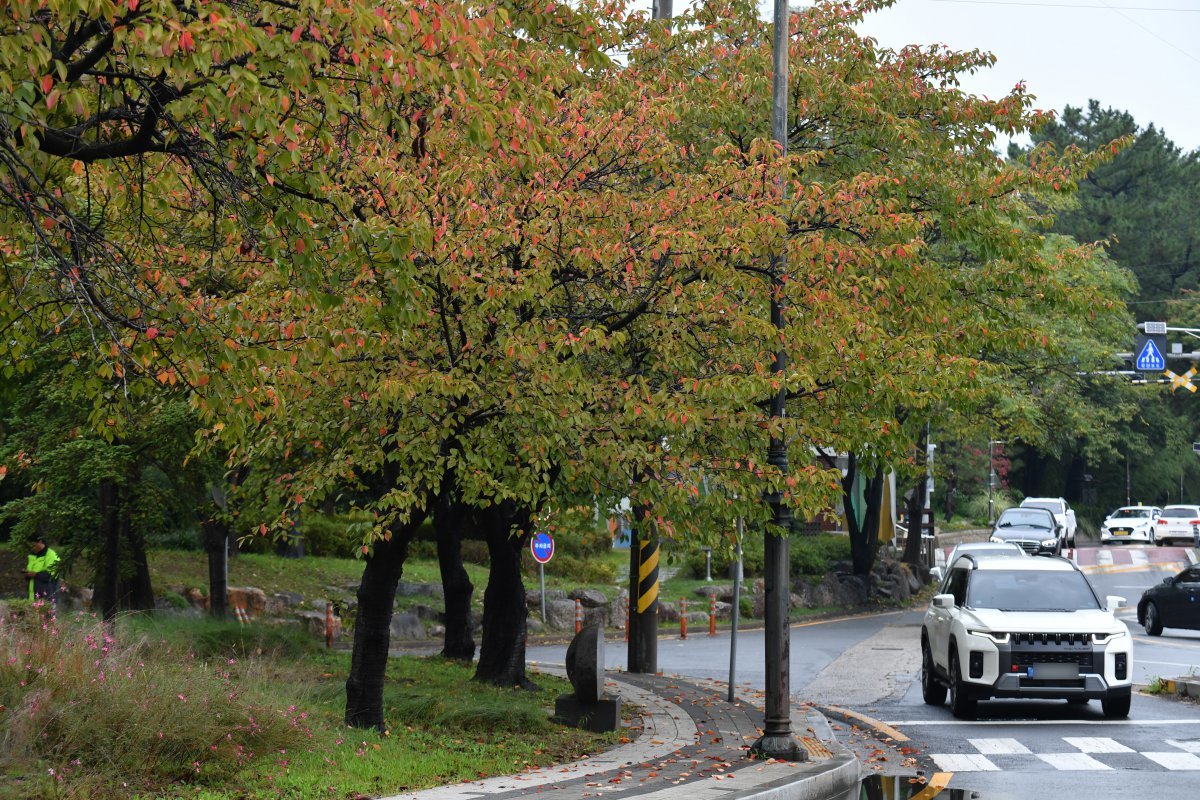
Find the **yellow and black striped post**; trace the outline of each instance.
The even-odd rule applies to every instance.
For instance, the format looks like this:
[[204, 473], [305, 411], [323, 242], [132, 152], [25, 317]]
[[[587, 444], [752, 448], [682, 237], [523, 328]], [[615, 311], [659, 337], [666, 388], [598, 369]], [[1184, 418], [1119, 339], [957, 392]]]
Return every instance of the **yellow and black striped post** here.
[[655, 674], [657, 670], [658, 598], [659, 592], [659, 547], [656, 540], [647, 535], [647, 531], [639, 530], [646, 524], [642, 515], [636, 515], [631, 546], [630, 573], [630, 604], [627, 671], [633, 673]]

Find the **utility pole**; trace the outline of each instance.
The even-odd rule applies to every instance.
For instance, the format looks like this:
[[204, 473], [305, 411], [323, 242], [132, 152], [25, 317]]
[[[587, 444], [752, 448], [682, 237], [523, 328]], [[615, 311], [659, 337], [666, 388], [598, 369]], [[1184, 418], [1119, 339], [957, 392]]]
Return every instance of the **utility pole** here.
[[[789, 613], [790, 591], [789, 539], [791, 516], [780, 491], [774, 491], [766, 498], [773, 509], [773, 525], [764, 530], [765, 616], [765, 693], [763, 735], [750, 747], [755, 756], [792, 761], [806, 760], [807, 754], [792, 733], [791, 725]], [[772, 135], [784, 157], [787, 153], [787, 128], [789, 13], [787, 0], [774, 0], [772, 123]], [[785, 325], [783, 302], [787, 264], [786, 239], [781, 251], [771, 257], [770, 312], [772, 325], [781, 332]], [[781, 341], [776, 350], [771, 372], [776, 377], [779, 387], [771, 401], [770, 416], [773, 421], [785, 416], [787, 354]], [[767, 460], [783, 477], [788, 471], [787, 443], [782, 433], [774, 432], [769, 439]], [[786, 198], [786, 184], [781, 172], [779, 179], [780, 202]]]
[[[653, 674], [657, 672], [657, 645], [659, 601], [659, 546], [644, 506], [636, 505], [632, 509], [633, 522], [630, 559], [627, 670], [632, 673]], [[652, 19], [667, 21], [672, 17], [672, 0], [653, 0]]]

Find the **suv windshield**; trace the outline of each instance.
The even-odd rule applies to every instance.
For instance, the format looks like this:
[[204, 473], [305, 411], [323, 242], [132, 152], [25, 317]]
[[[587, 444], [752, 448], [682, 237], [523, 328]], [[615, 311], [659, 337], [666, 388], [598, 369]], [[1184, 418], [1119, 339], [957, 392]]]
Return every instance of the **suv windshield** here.
[[997, 528], [1003, 528], [1016, 526], [1042, 528], [1052, 530], [1052, 519], [1045, 511], [1032, 509], [1011, 509], [1004, 511], [997, 523]]
[[1051, 572], [1027, 570], [974, 570], [971, 576], [965, 605], [974, 608], [986, 608], [1007, 611], [1063, 611], [1094, 610], [1102, 608], [1083, 574], [1078, 572]]
[[1056, 513], [1062, 511], [1061, 506], [1058, 502], [1052, 501], [1026, 501], [1022, 503], [1022, 507], [1033, 508], [1042, 508]]

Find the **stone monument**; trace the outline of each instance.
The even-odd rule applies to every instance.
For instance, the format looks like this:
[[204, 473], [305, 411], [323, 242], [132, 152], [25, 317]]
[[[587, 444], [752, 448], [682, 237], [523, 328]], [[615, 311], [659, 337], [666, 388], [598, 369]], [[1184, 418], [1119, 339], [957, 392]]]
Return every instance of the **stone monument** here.
[[565, 724], [593, 732], [606, 732], [615, 730], [620, 722], [620, 699], [604, 694], [604, 645], [603, 630], [598, 623], [584, 628], [572, 640], [566, 653], [566, 670], [574, 690], [573, 694], [560, 695], [556, 700], [555, 718]]

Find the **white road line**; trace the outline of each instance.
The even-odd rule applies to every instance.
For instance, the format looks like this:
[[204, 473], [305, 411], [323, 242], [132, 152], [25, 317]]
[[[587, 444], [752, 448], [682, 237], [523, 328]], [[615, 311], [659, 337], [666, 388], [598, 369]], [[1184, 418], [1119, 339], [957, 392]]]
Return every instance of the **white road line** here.
[[1049, 753], [1045, 754], [1037, 754], [1037, 757], [1060, 771], [1084, 771], [1111, 770], [1112, 768], [1083, 753]]
[[930, 756], [938, 766], [940, 771], [949, 772], [964, 772], [999, 771], [998, 767], [983, 755], [971, 754], [934, 754]]
[[1017, 740], [1010, 738], [990, 738], [986, 739], [971, 739], [967, 740], [982, 754], [987, 755], [1028, 754], [1032, 752]]
[[1177, 662], [1166, 662], [1145, 660], [1139, 659], [1136, 664], [1143, 665], [1151, 664], [1160, 665], [1164, 665], [1187, 668], [1195, 666], [1194, 664], [1190, 664]]
[[1106, 550], [1102, 550], [1097, 553], [1097, 566], [1111, 566], [1113, 563], [1113, 555], [1112, 551]]
[[1181, 741], [1179, 740], [1168, 739], [1165, 743], [1190, 753], [1200, 754], [1200, 741], [1194, 740]]
[[1148, 564], [1148, 558], [1145, 550], [1136, 550], [1131, 552], [1131, 560], [1134, 565], [1144, 565]]
[[1084, 753], [1128, 753], [1135, 752], [1133, 749], [1119, 743], [1112, 738], [1102, 737], [1062, 737], [1064, 741]]
[[1166, 752], [1146, 752], [1141, 754], [1169, 770], [1177, 770], [1200, 771], [1200, 757], [1190, 753]]

